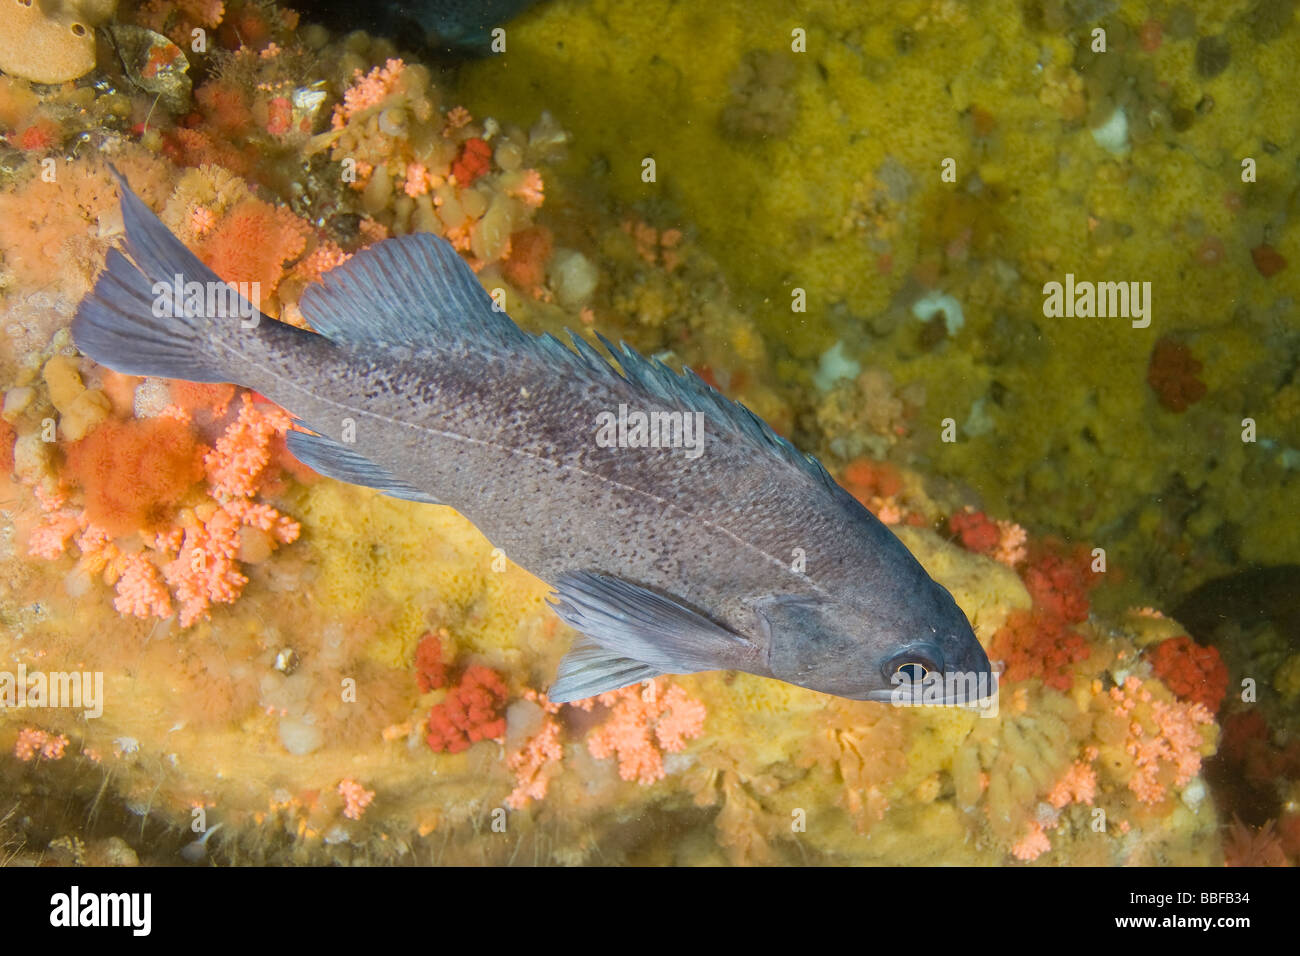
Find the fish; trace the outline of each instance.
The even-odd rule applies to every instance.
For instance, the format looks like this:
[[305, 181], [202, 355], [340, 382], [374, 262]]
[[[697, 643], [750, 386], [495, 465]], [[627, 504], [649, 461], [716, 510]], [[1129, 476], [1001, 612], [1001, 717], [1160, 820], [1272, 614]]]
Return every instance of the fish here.
[[583, 699], [660, 676], [718, 670], [742, 671], [847, 699], [902, 702], [965, 703], [962, 681], [991, 681], [990, 663], [963, 612], [891, 531], [837, 483], [814, 457], [802, 453], [745, 406], [730, 400], [697, 376], [598, 337], [608, 357], [581, 336], [530, 335], [510, 320], [447, 241], [424, 233], [385, 239], [361, 250], [303, 291], [298, 307], [312, 330], [273, 320], [242, 299], [235, 309], [218, 309], [222, 296], [176, 294], [190, 287], [236, 293], [177, 239], [116, 172], [125, 233], [73, 317], [72, 336], [81, 353], [120, 373], [246, 386], [289, 411], [298, 427], [287, 435], [289, 451], [320, 474], [404, 500], [450, 506], [471, 521], [507, 557], [551, 586], [550, 606], [579, 635], [560, 663], [548, 697], [557, 703]]

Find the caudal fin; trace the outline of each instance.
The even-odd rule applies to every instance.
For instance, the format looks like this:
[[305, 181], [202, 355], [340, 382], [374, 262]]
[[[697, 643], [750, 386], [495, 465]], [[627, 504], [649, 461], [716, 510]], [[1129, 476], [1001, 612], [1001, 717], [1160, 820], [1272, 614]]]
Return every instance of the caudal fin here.
[[96, 361], [124, 374], [165, 377], [201, 382], [238, 382], [238, 336], [248, 334], [251, 326], [240, 328], [242, 317], [253, 316], [258, 324], [266, 318], [197, 258], [130, 189], [124, 177], [109, 166], [119, 185], [127, 256], [112, 248], [96, 284], [80, 305], [71, 327], [76, 347]]

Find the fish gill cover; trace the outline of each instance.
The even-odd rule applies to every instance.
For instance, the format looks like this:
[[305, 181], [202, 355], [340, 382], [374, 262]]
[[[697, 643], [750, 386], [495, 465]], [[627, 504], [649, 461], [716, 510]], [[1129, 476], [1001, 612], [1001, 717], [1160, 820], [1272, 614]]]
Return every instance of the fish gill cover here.
[[[424, 37], [268, 0], [35, 3], [0, 25], [0, 371], [5, 389], [0, 427], [0, 750], [16, 812], [0, 819], [13, 859], [87, 863], [509, 863], [1272, 864], [1296, 861], [1300, 655], [1292, 631], [1300, 423], [1292, 211], [1300, 104], [1286, 92], [1298, 42], [1291, 3], [976, 3], [930, 0], [875, 6], [638, 0], [496, 5], [491, 27], [456, 19], [460, 4], [414, 4]], [[999, 678], [984, 707], [951, 707], [952, 687], [870, 701], [894, 677], [988, 672]], [[653, 493], [606, 500], [539, 461]], [[459, 456], [440, 430], [502, 452]], [[449, 67], [433, 36], [468, 38]], [[421, 434], [377, 430], [375, 409]], [[766, 546], [737, 552], [712, 527]], [[87, 811], [106, 800], [133, 823]]]

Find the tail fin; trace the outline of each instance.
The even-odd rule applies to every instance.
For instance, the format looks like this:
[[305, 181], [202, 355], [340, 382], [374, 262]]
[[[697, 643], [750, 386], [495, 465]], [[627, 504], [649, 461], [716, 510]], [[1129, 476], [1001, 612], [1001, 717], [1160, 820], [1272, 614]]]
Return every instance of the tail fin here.
[[[198, 382], [237, 382], [238, 351], [229, 345], [232, 338], [249, 330], [238, 328], [239, 315], [252, 315], [270, 322], [196, 257], [130, 189], [124, 177], [109, 166], [119, 186], [128, 258], [115, 248], [108, 252], [105, 269], [80, 306], [71, 327], [75, 344], [84, 354], [121, 373], [183, 379]], [[229, 316], [218, 318], [210, 307], [218, 296]], [[198, 298], [174, 295], [178, 285], [181, 290], [203, 290]]]

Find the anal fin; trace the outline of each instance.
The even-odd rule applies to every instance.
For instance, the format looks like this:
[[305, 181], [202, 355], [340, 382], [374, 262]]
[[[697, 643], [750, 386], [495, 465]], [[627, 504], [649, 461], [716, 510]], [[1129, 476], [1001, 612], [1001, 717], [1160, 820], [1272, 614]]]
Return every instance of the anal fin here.
[[548, 698], [555, 703], [564, 703], [587, 698], [659, 676], [661, 672], [647, 664], [611, 653], [586, 636], [580, 636], [559, 664], [556, 679], [547, 692]]

